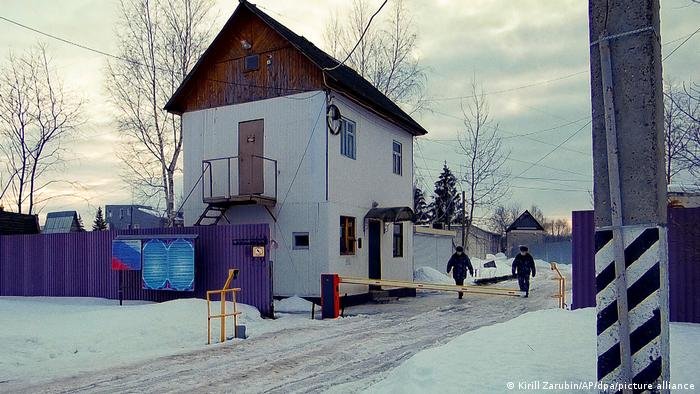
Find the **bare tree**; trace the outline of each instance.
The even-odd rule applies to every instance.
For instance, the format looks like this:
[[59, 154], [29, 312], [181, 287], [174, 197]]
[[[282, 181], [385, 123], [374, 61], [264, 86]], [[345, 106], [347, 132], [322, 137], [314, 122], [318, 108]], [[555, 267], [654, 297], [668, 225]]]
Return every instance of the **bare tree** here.
[[[418, 34], [412, 15], [402, 0], [393, 1], [389, 15], [378, 23], [376, 18], [357, 48], [345, 63], [369, 81], [380, 91], [393, 101], [406, 105], [411, 113], [417, 111], [425, 104], [422, 100], [425, 88], [426, 78], [425, 70], [416, 54]], [[344, 59], [360, 39], [374, 10], [367, 0], [353, 0], [351, 8], [348, 12], [339, 13], [332, 16], [324, 31], [325, 44], [330, 53], [337, 58]]]
[[8, 187], [13, 203], [19, 212], [35, 213], [38, 205], [51, 199], [62, 196], [54, 193], [43, 193], [49, 186], [59, 183], [72, 183], [62, 179], [48, 179], [48, 175], [63, 164], [65, 151], [62, 145], [66, 138], [75, 132], [81, 121], [80, 111], [82, 103], [72, 99], [66, 94], [51, 65], [45, 46], [39, 45], [20, 56], [10, 54], [0, 72], [0, 153], [4, 158], [5, 170], [9, 176]]
[[501, 200], [504, 195], [508, 193], [510, 173], [505, 164], [510, 154], [502, 144], [502, 140], [498, 135], [498, 125], [493, 122], [483, 88], [477, 84], [476, 80], [472, 80], [470, 98], [461, 102], [464, 129], [458, 134], [458, 140], [464, 159], [466, 167], [462, 181], [465, 185], [465, 222], [462, 237], [463, 245], [468, 238], [469, 230], [473, 222], [475, 209], [489, 209]]
[[568, 220], [562, 218], [552, 221], [552, 231], [551, 235], [557, 238], [565, 238], [571, 236], [571, 227]]
[[700, 174], [700, 84], [696, 83], [684, 84], [683, 92], [686, 93], [681, 102], [676, 102], [680, 111], [686, 116], [686, 124], [687, 128], [686, 133], [687, 138], [685, 147], [682, 154], [682, 160], [689, 171], [697, 178]]
[[689, 164], [685, 157], [685, 151], [688, 147], [688, 142], [691, 122], [682, 110], [686, 103], [687, 99], [684, 95], [684, 92], [675, 85], [671, 83], [666, 83], [664, 87], [664, 133], [665, 137], [666, 179], [667, 183], [671, 183], [674, 176], [690, 168]]
[[135, 189], [138, 200], [163, 201], [168, 222], [171, 226], [175, 216], [175, 177], [179, 169], [182, 146], [182, 130], [180, 117], [168, 113], [162, 109], [193, 66], [208, 42], [211, 24], [209, 17], [212, 0], [121, 0], [120, 5], [120, 18], [116, 32], [120, 57], [125, 61], [112, 61], [107, 66], [107, 89], [114, 104], [118, 109], [117, 122], [124, 136], [124, 144], [119, 156], [125, 166], [124, 178]]
[[514, 203], [507, 206], [505, 205], [498, 205], [494, 210], [489, 220], [491, 230], [503, 236], [505, 236], [507, 228], [517, 219], [522, 212], [521, 205]]

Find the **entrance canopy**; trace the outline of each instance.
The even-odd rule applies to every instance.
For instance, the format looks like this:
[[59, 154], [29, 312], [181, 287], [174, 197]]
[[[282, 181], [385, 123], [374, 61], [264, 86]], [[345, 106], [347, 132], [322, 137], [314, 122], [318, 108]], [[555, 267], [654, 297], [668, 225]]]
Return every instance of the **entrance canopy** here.
[[387, 207], [383, 208], [373, 208], [369, 210], [364, 219], [367, 220], [380, 220], [384, 222], [393, 222], [414, 221], [414, 213], [411, 208], [407, 207]]

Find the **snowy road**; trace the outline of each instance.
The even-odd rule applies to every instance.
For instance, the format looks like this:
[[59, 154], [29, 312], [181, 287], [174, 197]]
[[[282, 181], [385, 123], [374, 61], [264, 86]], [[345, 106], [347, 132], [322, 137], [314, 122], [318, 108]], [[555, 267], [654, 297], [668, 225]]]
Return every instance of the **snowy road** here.
[[[552, 297], [556, 282], [549, 280], [547, 272], [532, 282], [532, 293], [529, 299], [493, 296], [471, 295], [460, 301], [453, 294], [431, 294], [381, 305], [358, 306], [345, 310], [348, 317], [333, 321], [310, 321], [308, 326], [285, 329], [246, 340], [175, 356], [169, 356], [129, 366], [93, 372], [47, 382], [8, 382], [0, 385], [2, 392], [237, 392], [275, 392], [284, 393], [328, 391], [353, 392], [362, 390], [385, 376], [388, 372], [419, 351], [445, 342], [467, 331], [508, 320], [528, 311], [554, 307], [556, 302]], [[498, 284], [503, 287], [515, 287], [515, 282]]]

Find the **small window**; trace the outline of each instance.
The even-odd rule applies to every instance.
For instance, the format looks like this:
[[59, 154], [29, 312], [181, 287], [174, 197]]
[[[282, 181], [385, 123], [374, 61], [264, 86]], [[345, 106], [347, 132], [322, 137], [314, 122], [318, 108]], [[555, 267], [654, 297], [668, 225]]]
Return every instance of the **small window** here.
[[309, 233], [293, 233], [293, 249], [298, 250], [310, 249], [309, 248], [309, 243], [310, 245], [309, 237]]
[[126, 210], [122, 208], [121, 210], [120, 208], [120, 219], [123, 219], [125, 216]]
[[245, 57], [244, 60], [244, 71], [248, 72], [249, 71], [259, 70], [259, 56], [260, 55], [256, 54], [254, 55], [250, 55]]
[[108, 218], [112, 218], [112, 212], [110, 209], [107, 213]]
[[342, 155], [352, 159], [356, 159], [356, 127], [355, 123], [347, 119], [343, 118], [341, 120], [341, 153]]
[[355, 217], [340, 216], [340, 255], [355, 255]]
[[396, 141], [393, 141], [393, 173], [398, 175], [402, 175], [402, 144]]
[[403, 257], [403, 225], [400, 223], [395, 223], [393, 231], [393, 257]]

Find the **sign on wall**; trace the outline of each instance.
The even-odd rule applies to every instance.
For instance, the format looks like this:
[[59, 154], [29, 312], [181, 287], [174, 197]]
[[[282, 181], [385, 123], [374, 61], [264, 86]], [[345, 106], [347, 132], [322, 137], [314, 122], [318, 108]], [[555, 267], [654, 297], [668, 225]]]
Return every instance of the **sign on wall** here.
[[141, 240], [116, 239], [112, 241], [112, 248], [111, 269], [120, 271], [125, 270], [140, 270], [141, 268], [142, 259]]
[[143, 251], [142, 280], [144, 289], [157, 290], [188, 291], [194, 291], [194, 239], [186, 238], [155, 238], [144, 240]]

